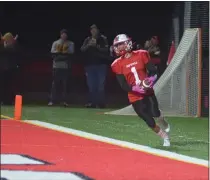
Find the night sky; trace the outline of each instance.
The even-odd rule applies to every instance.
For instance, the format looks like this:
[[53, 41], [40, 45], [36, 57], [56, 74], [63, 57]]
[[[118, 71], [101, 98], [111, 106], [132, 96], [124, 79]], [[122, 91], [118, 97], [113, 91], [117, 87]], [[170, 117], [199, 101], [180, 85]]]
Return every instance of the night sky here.
[[48, 51], [53, 41], [59, 37], [59, 31], [63, 28], [69, 29], [69, 39], [74, 41], [76, 45], [76, 50], [78, 51], [84, 40], [89, 34], [89, 29], [90, 25], [95, 24], [98, 26], [103, 34], [108, 37], [109, 44], [111, 44], [114, 37], [120, 33], [126, 33], [132, 37], [134, 41], [143, 44], [151, 35], [157, 35], [160, 37], [160, 41], [165, 40], [168, 35], [171, 28], [171, 21], [174, 2], [1, 2], [0, 7], [1, 25], [0, 30], [3, 34], [6, 32], [12, 32], [14, 35], [19, 33], [19, 41], [22, 46], [26, 46], [33, 49], [34, 48], [46, 51]]

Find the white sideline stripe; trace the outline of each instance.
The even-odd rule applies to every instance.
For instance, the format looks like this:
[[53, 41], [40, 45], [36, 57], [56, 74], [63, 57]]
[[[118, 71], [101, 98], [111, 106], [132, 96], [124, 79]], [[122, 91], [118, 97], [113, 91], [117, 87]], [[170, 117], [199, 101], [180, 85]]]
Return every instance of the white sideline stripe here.
[[73, 129], [60, 126], [49, 123], [43, 122], [36, 120], [25, 120], [24, 122], [42, 127], [43, 127], [57, 131], [63, 132], [66, 133], [85, 138], [111, 144], [123, 147], [140, 151], [155, 155], [172, 159], [184, 162], [200, 165], [207, 167], [208, 167], [208, 161], [206, 160], [201, 159], [188, 156], [179, 154], [174, 152], [171, 152], [164, 150], [157, 149], [142, 145], [140, 145], [124, 141], [114, 139], [97, 135], [90, 133], [85, 132]]

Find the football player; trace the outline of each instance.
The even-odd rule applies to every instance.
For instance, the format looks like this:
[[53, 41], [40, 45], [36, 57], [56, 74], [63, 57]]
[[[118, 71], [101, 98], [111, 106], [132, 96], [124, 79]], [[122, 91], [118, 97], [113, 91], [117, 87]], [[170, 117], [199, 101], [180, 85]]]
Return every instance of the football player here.
[[[164, 117], [159, 109], [157, 99], [154, 93], [153, 87], [157, 77], [156, 73], [157, 73], [155, 66], [151, 63], [150, 58], [148, 52], [144, 50], [140, 50], [134, 51], [132, 49], [132, 40], [125, 34], [121, 34], [116, 36], [113, 42], [113, 47], [114, 51], [119, 58], [114, 61], [111, 66], [112, 70], [116, 75], [118, 81], [122, 89], [128, 92], [128, 96], [129, 100], [138, 116], [143, 119], [152, 130], [159, 136], [163, 139], [163, 146], [170, 146], [170, 142], [168, 133], [170, 130], [169, 124], [165, 121]], [[157, 118], [158, 124], [155, 122], [154, 118]]]

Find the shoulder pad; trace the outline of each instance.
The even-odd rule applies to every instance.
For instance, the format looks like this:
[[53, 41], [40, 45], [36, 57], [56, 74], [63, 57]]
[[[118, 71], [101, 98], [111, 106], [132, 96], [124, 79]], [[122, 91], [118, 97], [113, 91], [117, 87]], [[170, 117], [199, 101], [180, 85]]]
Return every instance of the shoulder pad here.
[[116, 59], [115, 59], [113, 63], [110, 65], [113, 66], [114, 65], [121, 60], [121, 57], [120, 57]]
[[137, 53], [139, 52], [140, 53], [147, 53], [149, 51], [141, 49], [139, 50], [133, 51]]
[[141, 49], [139, 50], [134, 51], [134, 53], [148, 53], [148, 51], [146, 50]]

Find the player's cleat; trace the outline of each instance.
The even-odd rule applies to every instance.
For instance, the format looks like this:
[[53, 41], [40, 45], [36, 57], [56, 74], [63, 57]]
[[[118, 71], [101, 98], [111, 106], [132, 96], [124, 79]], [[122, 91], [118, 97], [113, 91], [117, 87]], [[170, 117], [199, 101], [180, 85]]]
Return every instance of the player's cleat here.
[[164, 141], [163, 146], [166, 147], [170, 147], [170, 142], [169, 138], [164, 138]]
[[170, 131], [170, 126], [168, 122], [168, 125], [166, 129], [165, 130], [166, 133], [169, 133]]

